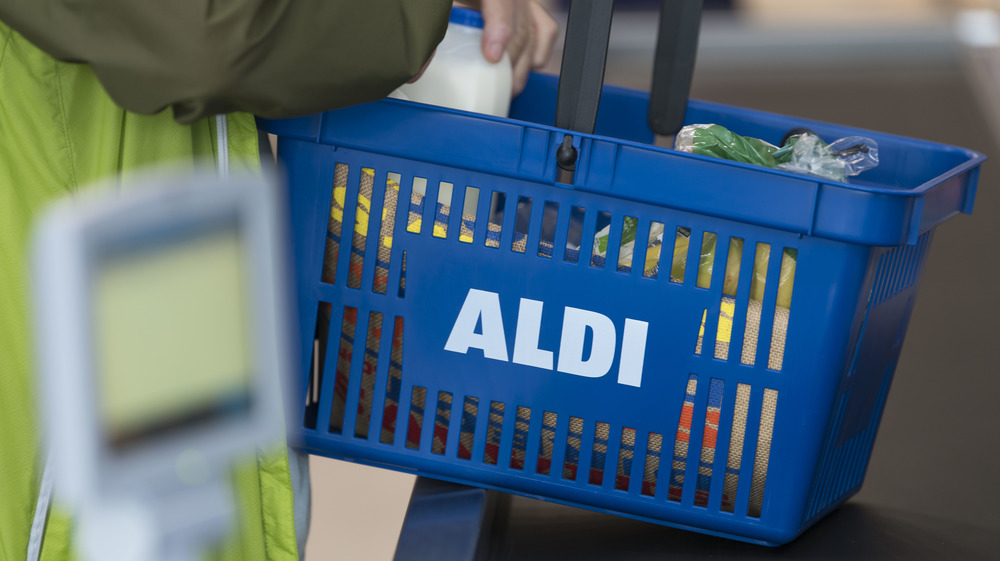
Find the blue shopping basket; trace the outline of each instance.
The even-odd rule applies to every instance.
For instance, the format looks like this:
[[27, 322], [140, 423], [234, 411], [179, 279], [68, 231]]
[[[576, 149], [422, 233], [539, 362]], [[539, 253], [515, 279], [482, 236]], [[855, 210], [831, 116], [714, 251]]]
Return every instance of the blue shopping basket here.
[[[279, 157], [287, 173], [301, 334], [298, 444], [307, 451], [763, 544], [785, 544], [853, 494], [861, 486], [935, 227], [957, 213], [971, 213], [982, 154], [954, 147], [696, 101], [687, 104], [686, 123], [712, 123], [777, 144], [788, 131], [805, 126], [827, 139], [861, 135], [877, 140], [882, 164], [848, 184], [655, 147], [648, 123], [649, 95], [605, 86], [593, 134], [556, 128], [557, 79], [533, 74], [507, 120], [391, 99], [297, 119], [258, 121], [263, 130], [280, 136]], [[577, 154], [570, 176], [559, 148], [569, 134]]]

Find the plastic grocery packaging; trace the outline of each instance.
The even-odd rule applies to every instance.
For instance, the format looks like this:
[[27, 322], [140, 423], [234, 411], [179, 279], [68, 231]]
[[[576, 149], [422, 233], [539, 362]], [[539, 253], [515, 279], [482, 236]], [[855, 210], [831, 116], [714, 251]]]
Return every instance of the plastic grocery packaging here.
[[830, 180], [844, 182], [847, 178], [877, 166], [879, 162], [877, 143], [872, 139], [859, 136], [844, 137], [828, 144], [811, 131], [801, 130], [787, 136], [780, 148], [760, 139], [740, 136], [721, 126], [713, 124], [696, 124], [686, 126], [676, 135], [675, 146], [677, 150], [811, 175]]
[[[682, 283], [687, 264], [690, 245], [690, 229], [680, 228], [675, 234], [671, 261], [670, 278]], [[790, 307], [791, 289], [794, 283], [797, 250], [785, 248], [780, 273], [777, 306]], [[698, 265], [697, 286], [709, 286], [713, 274], [717, 244], [717, 234], [707, 233], [702, 241]], [[744, 240], [731, 237], [728, 251], [723, 293], [728, 296], [735, 296], [740, 270], [740, 257], [743, 251]], [[651, 226], [650, 239], [644, 255], [643, 270], [648, 277], [658, 275], [663, 242], [664, 226], [658, 223]], [[622, 244], [617, 266], [619, 270], [624, 270], [633, 262], [637, 221], [629, 216], [623, 222]], [[763, 300], [763, 289], [769, 263], [769, 249], [761, 246], [756, 249], [754, 264], [754, 277], [757, 281], [752, 283], [750, 298], [759, 301]], [[595, 234], [595, 255], [604, 258], [606, 254], [610, 225]]]

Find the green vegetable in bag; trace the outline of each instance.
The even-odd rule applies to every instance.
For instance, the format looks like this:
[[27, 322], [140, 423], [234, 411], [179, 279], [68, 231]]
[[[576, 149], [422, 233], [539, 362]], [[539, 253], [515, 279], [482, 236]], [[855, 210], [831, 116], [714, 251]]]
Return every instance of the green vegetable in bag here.
[[741, 136], [721, 126], [713, 124], [696, 124], [683, 127], [676, 136], [674, 148], [680, 151], [783, 170], [840, 182], [878, 165], [879, 161], [877, 142], [869, 138], [856, 136], [842, 138], [828, 144], [811, 131], [802, 129], [789, 136], [780, 148], [759, 139]]
[[[635, 218], [626, 216], [623, 222], [623, 229], [621, 242], [622, 246], [635, 241], [637, 226], [638, 222]], [[600, 231], [596, 237], [597, 252], [601, 255], [606, 255], [609, 231], [610, 231], [610, 224]]]
[[706, 125], [699, 124], [685, 127], [678, 133], [675, 142], [676, 149], [687, 152], [745, 163], [770, 167], [774, 167], [779, 163], [775, 158], [774, 153], [778, 151], [778, 147], [759, 139], [740, 136], [721, 126], [712, 124]]

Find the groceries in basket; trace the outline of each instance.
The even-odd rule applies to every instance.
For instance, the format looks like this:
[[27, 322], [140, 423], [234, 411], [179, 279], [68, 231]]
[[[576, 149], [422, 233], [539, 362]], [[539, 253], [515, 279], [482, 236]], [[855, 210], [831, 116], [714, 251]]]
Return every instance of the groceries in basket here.
[[[644, 262], [644, 275], [654, 277], [658, 274], [665, 225], [653, 222]], [[633, 258], [638, 220], [627, 216], [623, 222], [621, 246], [617, 267], [619, 271], [630, 272]], [[670, 274], [674, 282], [682, 282], [685, 269], [690, 241], [690, 229], [679, 228], [675, 239]], [[740, 266], [740, 259], [743, 249], [743, 240], [732, 238], [730, 244], [723, 293], [730, 296], [735, 296]], [[790, 307], [791, 287], [794, 281], [796, 253], [794, 249], [786, 249], [785, 253], [788, 257], [782, 264], [777, 302], [779, 306]], [[709, 284], [713, 270], [717, 240], [715, 234], [708, 233], [703, 243], [698, 269], [698, 286], [705, 286]], [[766, 276], [768, 264], [768, 253], [758, 246], [754, 266], [755, 278], [760, 282], [751, 287], [751, 299], [761, 300], [763, 295], [760, 289]], [[596, 234], [594, 256], [603, 261], [606, 255], [610, 224]]]
[[830, 180], [844, 182], [847, 178], [877, 166], [879, 162], [877, 142], [869, 138], [858, 136], [845, 137], [828, 144], [811, 131], [799, 129], [788, 135], [780, 148], [762, 140], [738, 135], [721, 126], [713, 124], [696, 124], [686, 126], [676, 135], [675, 148], [681, 151], [806, 174]]
[[[727, 358], [731, 335], [744, 240], [737, 238], [730, 238], [726, 264], [715, 358]], [[791, 303], [798, 250], [787, 248], [783, 252], [777, 293], [774, 329], [774, 339], [779, 342], [769, 362], [769, 368], [779, 369]], [[755, 252], [747, 321], [748, 329], [743, 350], [743, 363], [752, 363], [761, 315], [765, 284], [770, 258], [770, 247], [765, 244], [758, 244]], [[679, 227], [675, 235], [669, 276], [672, 282], [682, 283], [687, 264], [691, 234], [690, 229]], [[643, 265], [643, 276], [655, 277], [659, 274], [664, 235], [664, 224], [654, 222], [651, 227]], [[715, 233], [705, 233], [701, 246], [696, 285], [702, 287], [709, 287], [713, 273], [718, 239]], [[629, 272], [633, 262], [638, 219], [625, 217], [617, 266], [618, 271]], [[593, 259], [602, 264], [606, 258], [610, 224], [595, 234]], [[702, 317], [696, 353], [700, 354], [707, 314], [707, 309]]]

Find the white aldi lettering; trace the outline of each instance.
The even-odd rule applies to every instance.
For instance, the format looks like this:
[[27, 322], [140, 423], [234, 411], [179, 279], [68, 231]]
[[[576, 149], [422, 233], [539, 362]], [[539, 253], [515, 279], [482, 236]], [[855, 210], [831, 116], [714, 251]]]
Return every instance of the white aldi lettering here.
[[[595, 378], [605, 376], [610, 370], [613, 363], [618, 340], [614, 321], [601, 313], [565, 306], [558, 358], [554, 360], [554, 351], [539, 348], [543, 302], [521, 297], [516, 327], [512, 362], [519, 364], [581, 376]], [[445, 350], [465, 354], [471, 349], [480, 349], [486, 358], [502, 361], [509, 361], [498, 293], [470, 289], [445, 345]], [[622, 338], [617, 383], [639, 387], [641, 382], [648, 329], [647, 322], [626, 318]], [[584, 342], [588, 328], [593, 334], [590, 355], [584, 357]], [[481, 332], [476, 332], [477, 325], [481, 325]]]
[[[486, 358], [503, 361], [508, 361], [506, 341], [503, 326], [498, 294], [471, 288], [465, 301], [445, 346], [445, 350], [466, 354], [469, 348], [482, 349]], [[482, 333], [476, 333], [475, 328], [481, 317], [482, 323]]]

